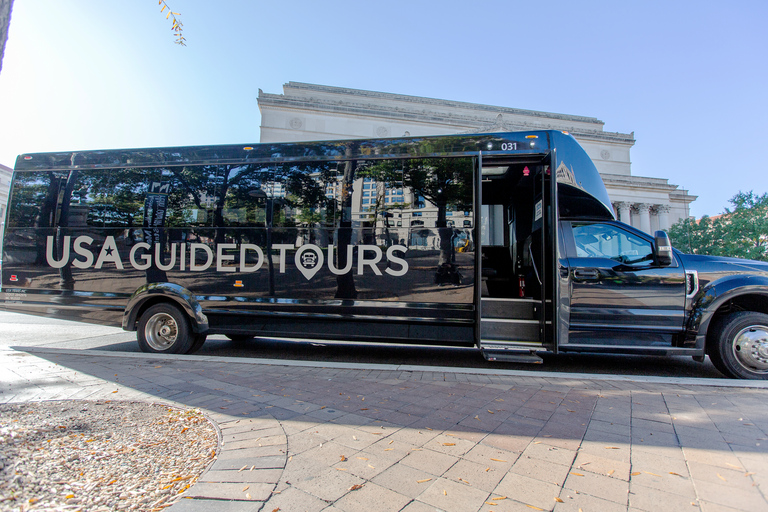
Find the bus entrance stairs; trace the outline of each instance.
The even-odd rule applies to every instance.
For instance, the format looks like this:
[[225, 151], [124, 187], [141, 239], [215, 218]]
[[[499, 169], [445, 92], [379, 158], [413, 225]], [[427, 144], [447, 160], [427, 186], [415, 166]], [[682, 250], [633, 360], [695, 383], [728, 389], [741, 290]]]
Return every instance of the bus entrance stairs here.
[[542, 359], [536, 352], [548, 349], [542, 344], [541, 325], [540, 319], [542, 306], [540, 300], [521, 298], [490, 298], [482, 297], [481, 302], [480, 334], [479, 347], [485, 359], [489, 361], [495, 361], [529, 363], [543, 363]]

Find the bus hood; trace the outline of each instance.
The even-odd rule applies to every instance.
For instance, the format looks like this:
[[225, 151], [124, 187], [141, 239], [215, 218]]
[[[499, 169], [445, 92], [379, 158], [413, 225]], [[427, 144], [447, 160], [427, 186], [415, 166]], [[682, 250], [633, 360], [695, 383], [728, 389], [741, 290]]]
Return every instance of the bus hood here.
[[718, 274], [722, 275], [733, 274], [742, 274], [763, 275], [768, 277], [768, 262], [720, 256], [708, 256], [678, 253], [683, 265], [686, 270], [695, 270], [701, 274]]

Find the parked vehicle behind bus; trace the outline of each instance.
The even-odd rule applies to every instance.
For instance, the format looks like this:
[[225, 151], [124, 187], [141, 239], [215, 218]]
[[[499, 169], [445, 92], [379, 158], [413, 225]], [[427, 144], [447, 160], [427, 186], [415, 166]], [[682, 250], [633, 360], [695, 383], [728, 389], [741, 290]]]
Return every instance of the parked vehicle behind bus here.
[[651, 235], [616, 221], [603, 182], [589, 157], [570, 135], [556, 131], [525, 132], [435, 137], [27, 154], [17, 158], [10, 194], [3, 245], [0, 309], [122, 327], [137, 332], [139, 346], [146, 352], [191, 353], [200, 348], [209, 334], [222, 334], [234, 339], [281, 337], [476, 346], [488, 360], [541, 361], [538, 352], [594, 352], [628, 354], [686, 355], [702, 362], [707, 353], [721, 372], [739, 378], [768, 379], [768, 266], [761, 262], [687, 255], [672, 248], [664, 232]]

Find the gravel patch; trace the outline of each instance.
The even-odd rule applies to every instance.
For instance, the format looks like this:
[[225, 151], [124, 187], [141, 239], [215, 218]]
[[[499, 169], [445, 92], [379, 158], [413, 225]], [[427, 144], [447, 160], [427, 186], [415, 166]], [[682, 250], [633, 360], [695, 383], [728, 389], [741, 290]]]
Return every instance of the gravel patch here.
[[218, 442], [218, 432], [199, 410], [179, 409], [157, 404], [103, 400], [99, 401], [58, 401], [0, 405], [0, 511], [23, 511], [42, 510], [82, 511], [160, 510], [176, 502], [197, 479], [214, 458]]

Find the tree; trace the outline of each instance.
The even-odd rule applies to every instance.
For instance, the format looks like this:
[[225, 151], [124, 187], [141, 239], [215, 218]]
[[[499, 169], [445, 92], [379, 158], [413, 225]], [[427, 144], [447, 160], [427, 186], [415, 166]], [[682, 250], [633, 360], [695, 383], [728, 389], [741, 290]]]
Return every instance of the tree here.
[[[358, 161], [349, 159], [344, 164], [341, 186], [340, 213], [337, 223], [337, 268], [346, 268], [349, 259], [348, 248], [352, 245], [352, 193]], [[336, 298], [352, 299], [357, 298], [357, 292], [352, 271], [336, 276], [337, 284]], [[345, 154], [349, 157], [359, 151], [359, 145], [355, 142], [348, 142], [345, 148]]]
[[669, 230], [670, 239], [673, 245], [682, 250], [693, 254], [710, 255], [725, 255], [722, 243], [722, 236], [725, 230], [720, 216], [710, 217], [705, 215], [701, 219], [697, 220], [692, 218], [682, 219], [672, 226]]
[[[2, 69], [2, 63], [5, 46], [7, 40], [12, 8], [13, 4], [13, 0], [0, 0], [0, 72]], [[165, 0], [158, 0], [161, 7], [161, 14], [167, 9], [166, 18], [172, 22], [172, 30], [176, 39], [175, 43], [186, 47], [186, 41], [182, 33], [183, 25], [178, 17], [180, 13], [171, 11]]]
[[768, 192], [758, 196], [752, 191], [745, 193], [740, 191], [730, 201], [733, 206], [733, 211], [726, 209], [723, 218], [728, 227], [724, 239], [725, 252], [732, 256], [756, 260], [768, 261]]
[[13, 2], [13, 0], [0, 0], [0, 72], [2, 69], [2, 62], [5, 46], [7, 40]]
[[468, 210], [470, 206], [467, 200], [471, 203], [473, 183], [472, 176], [472, 160], [467, 158], [440, 158], [432, 159], [408, 160], [404, 170], [403, 183], [437, 207], [437, 214], [436, 227], [438, 231], [440, 252], [438, 264], [438, 269], [443, 265], [452, 263], [454, 252], [452, 244], [453, 228], [448, 226], [447, 215], [449, 208], [455, 210]]
[[732, 210], [727, 208], [723, 214], [715, 217], [705, 216], [698, 220], [690, 219], [681, 220], [670, 228], [669, 233], [672, 243], [679, 248], [694, 254], [737, 257], [764, 261], [768, 261], [768, 193], [758, 195], [752, 191], [745, 193], [741, 191], [728, 201], [732, 204]]
[[186, 46], [185, 41], [186, 41], [182, 33], [182, 29], [183, 25], [177, 17], [181, 14], [177, 12], [173, 12], [167, 4], [165, 0], [159, 0], [158, 5], [162, 6], [161, 7], [161, 13], [167, 9], [168, 11], [166, 14], [166, 19], [172, 21], [172, 30], [176, 39], [175, 43], [182, 46]]
[[376, 227], [379, 217], [381, 217], [384, 238], [383, 243], [388, 247], [397, 241], [391, 238], [389, 229], [390, 225], [389, 219], [391, 210], [401, 210], [409, 205], [402, 203], [386, 203], [386, 190], [402, 189], [404, 185], [403, 181], [404, 177], [403, 162], [396, 160], [385, 160], [373, 164], [361, 169], [358, 173], [358, 177], [369, 178], [375, 183], [375, 187], [372, 191], [372, 209], [374, 233], [374, 240], [376, 240]]

